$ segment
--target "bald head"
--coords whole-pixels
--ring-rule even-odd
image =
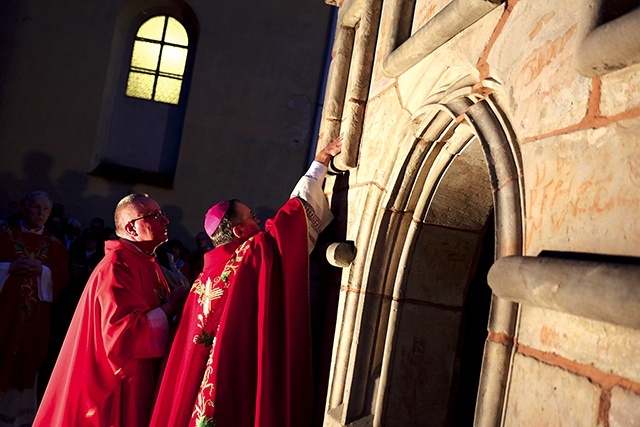
[[[116,234],[120,237],[128,238],[124,228],[131,220],[140,216],[140,214],[144,209],[145,204],[150,198],[148,194],[144,193],[134,193],[126,196],[117,204],[114,215],[114,222],[116,230]]]
[[[167,225],[169,221],[160,207],[157,202],[144,193],[136,193],[124,197],[118,204],[115,209],[114,220],[116,228],[116,233],[119,237],[129,241],[147,253],[153,253],[158,246],[167,240]]]

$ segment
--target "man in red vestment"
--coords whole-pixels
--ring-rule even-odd
[[[337,138],[319,152],[306,175],[299,181],[288,202],[266,224],[265,231],[260,231],[259,220],[249,208],[237,200],[220,202],[209,209],[205,217],[204,227],[214,244],[214,249],[204,254],[204,269],[191,288],[164,370],[151,422],[152,426],[282,427],[311,425],[313,408],[313,384],[311,362],[308,255],[315,245],[318,234],[333,218],[321,186],[330,161],[341,149],[341,138]]]
[[[161,269],[155,260],[154,251],[167,237],[168,220],[157,203],[146,194],[131,194],[120,200],[115,211],[115,225],[119,240],[105,241],[105,256],[93,271],[82,294],[33,425],[42,427],[123,426],[139,427],[148,425],[162,355],[169,338],[169,322],[184,303],[189,288],[180,288],[170,291]]]
[[[43,228],[51,212],[52,202],[46,193],[39,191],[27,195],[20,204],[21,219],[19,224],[0,233],[0,426],[31,425],[37,406],[35,383],[37,373],[45,358],[48,344],[52,301],[59,295],[68,279],[68,257],[65,245]]]

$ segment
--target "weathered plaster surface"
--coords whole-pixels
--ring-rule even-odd
[[[585,116],[590,90],[590,79],[579,76],[575,71],[572,64],[572,53],[575,45],[578,41],[577,33],[578,25],[572,17],[577,16],[583,6],[581,2],[565,2],[543,1],[534,2],[520,1],[514,7],[488,56],[490,75],[503,83],[513,118],[513,125],[517,135],[522,138],[543,134],[578,123]]]
[[[455,352],[457,341],[451,338],[457,336],[461,313],[441,310],[414,304],[405,304],[402,309],[399,327],[400,333],[396,346],[393,373],[390,384],[388,421],[383,425],[403,426],[414,425],[444,425],[447,410],[447,400],[453,368],[452,358]]]
[[[640,63],[636,65],[614,72],[608,74],[602,77],[601,93],[600,114],[606,117],[613,116],[617,114],[621,114],[630,110],[640,108]]]
[[[640,331],[620,326],[590,320],[550,310],[529,306],[523,306],[522,312],[520,333],[518,339],[519,343],[587,366],[591,365],[603,373],[627,378],[636,382],[640,382],[640,364],[634,362],[640,352]]]
[[[609,411],[609,427],[623,427],[636,425],[640,419],[640,395],[630,392],[619,387],[615,387],[611,392],[611,405]]]
[[[524,165],[524,175],[526,202],[526,255],[536,255],[543,250],[554,250],[640,256],[640,200],[637,195],[640,182],[640,145],[637,141],[637,136],[640,132],[640,118],[634,118],[611,124],[606,128],[588,129],[524,144],[521,148]]]
[[[413,34],[428,22],[435,15],[445,7],[451,1],[447,0],[415,0],[415,8],[412,32],[411,33]]]
[[[407,132],[407,127],[410,123],[410,114],[401,108],[395,88],[392,87],[368,102],[363,129],[363,136],[360,146],[360,158],[359,167],[354,173],[358,183],[373,181],[382,186],[386,185],[391,167],[396,158],[400,144]]]
[[[529,427],[540,426],[596,426],[600,393],[599,389],[587,379],[555,367],[548,365],[533,358],[518,354],[515,356],[508,405],[506,411],[504,425],[509,426]]]

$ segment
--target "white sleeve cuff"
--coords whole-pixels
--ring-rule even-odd
[[[318,191],[322,192],[322,184],[328,168],[321,163],[316,161],[313,161],[307,172],[300,179],[294,188],[289,198],[299,197],[307,201],[311,202],[311,198],[310,193],[317,193]]]
[[[40,277],[38,277],[38,294],[40,301],[47,302],[53,302],[53,284],[51,270],[43,264],[42,267],[42,273]]]
[[[313,248],[317,240],[318,234],[330,223],[333,218],[328,202],[323,190],[322,184],[327,172],[327,167],[319,162],[313,161],[307,172],[298,182],[291,194],[290,198],[297,197],[306,201],[312,212],[306,212],[307,214],[309,237],[309,253]]]
[[[169,322],[163,310],[159,307],[158,307],[151,310],[146,313],[147,319],[149,323],[149,327],[151,332],[151,339],[148,346],[145,350],[145,354],[140,357],[159,357],[163,356],[165,348],[169,338]]]
[[[328,168],[322,163],[317,161],[313,161],[308,170],[305,176],[311,177],[318,181],[322,181],[326,175]]]

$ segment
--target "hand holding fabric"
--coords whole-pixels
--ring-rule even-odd
[[[40,275],[42,272],[42,264],[39,260],[35,259],[25,256],[24,256],[12,261],[9,270],[10,273],[21,274],[31,274]]]
[[[182,286],[173,289],[167,302],[160,307],[165,313],[168,319],[171,319],[173,315],[174,315],[183,308],[190,289],[188,286]]]

